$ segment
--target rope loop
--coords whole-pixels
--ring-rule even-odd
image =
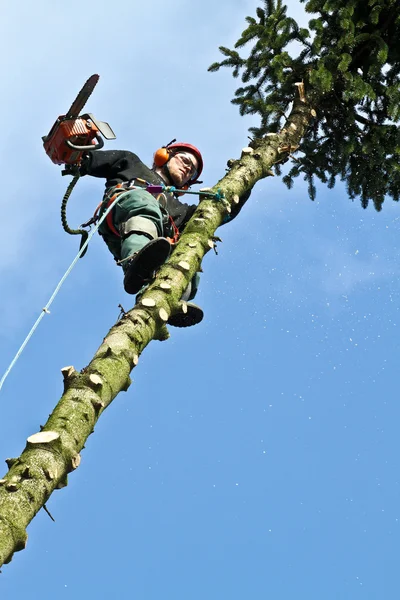
[[[71,229],[68,224],[66,213],[67,205],[69,198],[74,188],[80,177],[80,175],[76,174],[68,186],[61,203],[61,220],[63,228],[65,232],[71,235],[81,235],[81,240],[79,249],[81,258],[85,255],[88,246],[84,244],[88,240],[89,232],[84,229]]]

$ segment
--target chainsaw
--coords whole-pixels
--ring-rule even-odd
[[[63,227],[66,232],[73,235],[81,234],[80,257],[83,257],[87,249],[86,243],[89,233],[86,229],[71,229],[68,224],[66,214],[67,203],[70,195],[79,178],[79,167],[85,152],[101,149],[104,145],[104,141],[101,135],[107,140],[116,139],[115,135],[109,124],[98,120],[90,113],[79,115],[99,80],[99,75],[94,74],[86,82],[66,114],[58,117],[47,136],[42,137],[44,149],[52,162],[59,165],[65,164],[67,168],[62,171],[62,175],[74,175],[73,179],[68,187],[61,204],[61,218]],[[80,227],[90,226],[90,221]]]
[[[79,115],[99,80],[99,75],[93,74],[86,82],[66,114],[58,117],[47,136],[42,137],[44,149],[54,164],[79,165],[85,151],[101,149],[104,145],[104,141],[100,134],[107,140],[116,139],[115,135],[109,124],[98,120],[90,113]]]

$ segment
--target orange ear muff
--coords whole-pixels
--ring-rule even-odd
[[[153,160],[154,160],[154,164],[158,167],[162,167],[163,166],[168,162],[169,158],[169,152],[168,148],[164,147],[160,148],[155,152]]]

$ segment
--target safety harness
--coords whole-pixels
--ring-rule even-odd
[[[127,182],[120,183],[106,190],[103,199],[96,208],[92,217],[86,222],[82,224],[80,229],[71,229],[68,224],[66,213],[67,204],[72,191],[80,177],[80,174],[75,174],[63,198],[61,208],[61,218],[63,227],[66,232],[74,235],[81,234],[80,252],[80,257],[83,257],[87,250],[87,246],[86,242],[89,235],[89,231],[82,228],[88,228],[90,231],[91,226],[97,224],[102,215],[106,214],[105,220],[110,231],[117,237],[122,237],[113,225],[112,212],[109,208],[114,206],[115,202],[122,193],[135,189],[141,189],[146,191],[153,195],[160,203],[163,207],[162,199],[165,199],[165,193],[172,193],[177,195],[186,194],[196,195],[200,197],[206,197],[223,203],[227,212],[223,222],[227,222],[231,218],[230,211],[230,206],[223,192],[218,189],[216,193],[208,190],[192,191],[186,190],[163,184],[152,184],[140,178],[135,178]],[[168,220],[174,235],[167,238],[172,245],[176,244],[181,234],[172,217],[168,214]]]
[[[152,184],[140,178],[135,178],[127,182],[119,183],[108,190],[106,192],[102,201],[97,207],[93,216],[87,224],[95,224],[101,215],[115,200],[120,194],[136,189],[144,189],[154,196],[159,203],[165,196],[164,192],[165,186]],[[165,238],[173,245],[178,242],[180,234],[179,230],[170,214],[168,217],[174,236]],[[122,236],[115,227],[113,222],[112,211],[107,214],[106,221],[109,230],[118,237]]]

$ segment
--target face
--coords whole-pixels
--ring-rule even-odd
[[[198,167],[198,162],[195,156],[189,152],[178,152],[171,157],[168,162],[168,171],[173,183],[177,187],[181,187],[190,180],[195,179]]]

